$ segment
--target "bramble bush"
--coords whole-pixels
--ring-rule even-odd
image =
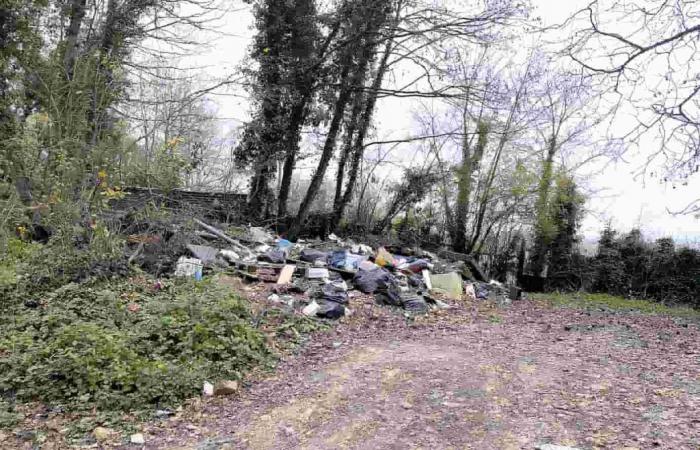
[[[14,398],[22,402],[38,400],[48,404],[65,406],[74,411],[95,407],[102,410],[135,410],[154,407],[168,407],[197,394],[205,380],[241,379],[248,370],[271,363],[273,355],[266,345],[264,334],[253,327],[251,314],[242,300],[215,282],[178,281],[165,283],[143,276],[135,278],[83,284],[69,284],[35,299],[38,304],[31,307],[16,304],[15,313],[0,322],[0,391],[5,398]]]

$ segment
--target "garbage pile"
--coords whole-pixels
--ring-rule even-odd
[[[299,241],[295,243],[274,235],[263,228],[251,227],[235,238],[219,229],[197,220],[197,224],[206,231],[197,235],[211,238],[212,245],[186,245],[189,254],[179,257],[174,275],[202,279],[204,271],[217,268],[247,280],[269,284],[269,300],[312,317],[335,319],[352,314],[350,299],[352,290],[371,295],[377,304],[400,308],[408,315],[424,314],[434,309],[449,309],[453,307],[450,303],[466,298],[507,302],[520,296],[519,290],[494,281],[488,283],[476,281],[464,261],[448,261],[426,251],[412,249],[410,256],[393,253],[381,245],[376,248],[332,235],[325,241]],[[214,242],[226,244],[220,248]]]

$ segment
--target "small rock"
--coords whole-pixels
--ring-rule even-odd
[[[279,295],[275,294],[271,294],[267,299],[270,301],[277,303],[280,302],[280,298]]]
[[[169,410],[157,410],[155,414],[157,418],[166,418],[171,416],[174,415],[174,412]]]
[[[400,405],[405,409],[410,409],[414,406],[412,405],[411,404],[407,402],[404,402]]]
[[[291,427],[282,427],[281,429],[284,434],[289,437],[293,436],[296,434],[294,429]]]
[[[290,307],[293,307],[295,303],[295,299],[293,296],[289,295],[284,295],[280,297],[280,302]]]
[[[141,433],[137,433],[130,436],[130,442],[133,444],[140,445],[144,445],[145,443],[145,439],[143,434]]]
[[[14,433],[16,437],[23,440],[28,441],[34,440],[36,437],[36,433],[33,431],[22,430]]]
[[[2,442],[6,440],[8,436],[8,435],[3,432],[0,431],[0,442]]]
[[[311,317],[316,315],[316,314],[320,309],[320,305],[314,300],[302,310],[302,313],[307,316]]]
[[[114,431],[108,428],[102,427],[98,427],[93,430],[93,435],[96,441],[99,442],[103,442],[111,438],[114,433]]]
[[[459,408],[463,406],[464,405],[460,403],[450,402],[443,402],[442,405],[448,408]]]
[[[543,444],[536,446],[536,450],[581,450],[578,448],[574,447],[557,445],[549,444]]]
[[[219,396],[231,395],[237,392],[239,388],[239,385],[237,381],[225,380],[217,383],[214,388],[214,395]]]
[[[208,382],[204,382],[202,392],[204,396],[213,396],[214,394],[214,385]]]

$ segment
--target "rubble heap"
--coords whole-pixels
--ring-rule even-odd
[[[350,298],[352,290],[373,295],[377,304],[400,308],[408,315],[422,314],[435,309],[449,309],[465,296],[474,300],[490,300],[502,303],[519,298],[520,292],[518,288],[505,286],[495,281],[485,282],[482,271],[465,255],[451,254],[441,257],[420,249],[406,250],[407,255],[391,252],[381,245],[376,248],[332,235],[326,240],[303,240],[293,243],[260,227],[245,228],[234,236],[199,220],[194,220],[204,231],[197,233],[197,237],[210,239],[210,245],[186,244],[187,254],[180,255],[174,271],[175,275],[200,279],[212,270],[222,271],[249,281],[265,283],[270,294],[267,299],[308,316],[330,319],[335,319],[352,314]],[[475,279],[474,272],[483,279]]]

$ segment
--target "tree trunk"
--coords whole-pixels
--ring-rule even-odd
[[[68,27],[66,31],[65,46],[63,64],[67,79],[72,81],[74,68],[78,55],[78,40],[83,21],[86,13],[86,0],[71,0],[69,16],[70,18]]]
[[[288,233],[288,239],[295,240],[309,215],[311,206],[317,195],[329,164],[334,152],[337,136],[340,126],[350,94],[351,90],[350,84],[352,84],[348,77],[350,70],[350,63],[349,58],[347,62],[344,66],[341,75],[341,90],[335,105],[333,117],[324,145],[321,157],[317,169],[312,178],[311,182],[304,198],[301,204],[297,215]],[[350,78],[357,79],[357,74]]]
[[[262,73],[260,83],[266,89],[261,100],[261,111],[256,129],[248,130],[246,137],[249,150],[255,154],[254,167],[255,172],[251,182],[247,205],[247,213],[252,220],[259,220],[267,218],[274,202],[274,193],[270,183],[276,172],[276,162],[279,155],[278,150],[285,134],[280,131],[278,121],[283,115],[282,103],[278,89],[282,79],[281,67],[276,63],[281,56],[279,46],[270,44],[267,55],[268,60],[261,68]],[[282,27],[280,23],[284,17],[283,3],[274,3],[264,17],[265,25],[265,43],[279,43],[282,39]]]
[[[364,96],[362,90],[357,90],[354,95],[353,106],[346,128],[343,147],[339,161],[338,166],[333,208],[336,213],[342,200],[343,188],[346,164],[353,147],[353,141],[362,110],[362,104],[364,100]],[[329,229],[334,229],[338,226],[334,215]]]
[[[305,99],[295,106],[290,117],[289,133],[287,137],[284,141],[286,145],[284,162],[278,196],[278,207],[277,214],[278,218],[284,218],[287,214],[287,204],[294,170],[299,149],[299,137],[302,125],[305,120],[305,115],[304,111],[309,100]]]
[[[334,207],[331,229],[336,229],[344,213],[345,209],[351,200],[357,180],[359,170],[364,154],[364,140],[371,124],[379,89],[380,89],[388,66],[388,61],[392,51],[393,41],[393,36],[387,40],[382,58],[378,66],[377,71],[368,95],[353,148],[351,152],[352,156],[351,166],[349,172],[347,186],[345,192],[339,202]],[[394,20],[394,25],[397,25],[400,19],[402,0],[397,3]]]
[[[453,248],[455,252],[466,253],[467,241],[467,231],[466,227],[472,188],[472,178],[475,171],[480,165],[488,140],[488,127],[484,122],[480,122],[477,126],[478,139],[474,154],[471,154],[471,150],[467,139],[466,126],[463,141],[462,154],[463,162],[461,167],[458,172],[458,191],[455,216],[455,226]]]
[[[285,144],[285,156],[278,197],[278,219],[287,216],[287,206],[293,174],[299,149],[300,133],[306,119],[308,106],[311,100],[318,81],[319,72],[326,57],[331,44],[340,30],[340,21],[336,21],[331,31],[325,40],[312,67],[308,68],[301,76],[300,88],[301,99],[294,104],[284,139]]]
[[[510,130],[517,111],[523,94],[529,81],[528,76],[534,60],[531,58],[526,69],[512,103],[496,152],[485,181],[483,191],[480,199],[474,228],[472,232],[466,253],[472,253],[481,236],[482,231],[488,204],[490,198],[490,191],[494,181],[499,161],[506,144],[508,142]]]
[[[549,216],[548,212],[549,194],[553,173],[553,163],[557,148],[556,141],[553,136],[550,140],[546,157],[544,162],[542,176],[538,188],[538,197],[536,207],[535,241],[533,251],[532,263],[531,265],[533,274],[537,276],[542,276],[546,265],[549,242],[549,238],[547,230],[549,227]]]

